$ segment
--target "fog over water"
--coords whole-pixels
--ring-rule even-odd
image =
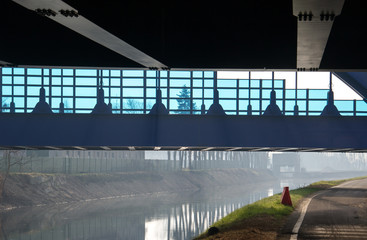
[[[204,231],[212,224],[236,209],[261,199],[281,192],[284,186],[289,186],[291,190],[319,180],[340,179],[355,176],[367,175],[365,169],[364,156],[351,157],[346,155],[313,154],[300,156],[300,174],[290,175],[288,171],[294,171],[299,167],[289,166],[281,166],[277,181],[253,183],[244,182],[236,186],[218,187],[204,187],[199,190],[174,193],[151,193],[134,197],[123,197],[107,200],[84,201],[73,203],[20,208],[0,214],[0,223],[1,229],[0,239],[48,239],[52,240],[61,239],[129,239],[134,240],[175,239],[179,240],[190,239]],[[173,171],[173,163],[168,165],[159,165],[166,161],[159,153],[146,154],[151,159],[161,162],[148,165],[155,171]],[[272,154],[264,154],[257,156],[246,155],[242,157],[252,157],[259,160],[264,158],[267,162],[265,168],[272,170],[273,162]],[[192,154],[191,163],[186,162],[189,158],[180,162],[182,167],[201,166],[194,163],[194,158]],[[312,167],[312,171],[328,169],[328,174],[311,174],[304,173]],[[304,163],[307,159],[314,159],[319,157],[318,170],[316,164]],[[208,168],[223,165],[214,159],[212,163],[207,165]],[[257,165],[252,165],[250,160],[250,167],[256,167],[263,168],[265,164]],[[350,171],[354,169],[354,173],[339,172],[344,169]],[[75,166],[71,166],[70,170],[74,171]],[[222,161],[227,161],[222,154]],[[86,170],[87,163],[85,160],[84,166]],[[102,165],[95,169],[103,169]],[[83,168],[81,163],[78,168]],[[149,161],[147,157],[144,161]],[[302,177],[296,178],[297,175]]]

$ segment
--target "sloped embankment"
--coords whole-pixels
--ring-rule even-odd
[[[80,174],[76,175],[48,174],[31,173],[27,174],[11,174],[6,182],[5,191],[5,196],[1,204],[3,209],[7,207],[16,206],[30,206],[48,204],[55,204],[79,201],[102,199],[133,196],[157,193],[167,193],[187,191],[194,191],[207,188],[242,185],[245,183],[249,183],[269,181],[274,179],[270,172],[265,170],[241,169],[223,169],[219,170],[191,171],[155,173],[151,172],[118,173],[108,174]]]

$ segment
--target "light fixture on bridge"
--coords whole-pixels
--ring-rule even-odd
[[[327,104],[324,108],[321,114],[321,116],[341,116],[338,110],[334,104],[334,95],[332,89],[332,72],[330,72],[330,78],[329,89],[327,97]]]
[[[214,80],[213,78],[214,84],[213,90],[214,92],[214,96],[213,103],[209,108],[207,112],[207,115],[226,115],[226,114],[223,108],[220,104],[219,101],[219,92],[217,88],[217,73],[218,72],[214,71]]]
[[[112,109],[111,96],[111,77],[109,79],[109,101],[108,106],[110,109],[112,113]],[[111,76],[111,71],[110,69],[109,72],[109,76]]]
[[[42,69],[42,84],[40,90],[39,102],[37,103],[32,112],[32,113],[41,114],[48,114],[53,113],[51,108],[47,102],[46,101],[44,85],[44,69]]]
[[[112,110],[111,109],[104,101],[104,93],[103,86],[102,71],[100,70],[98,71],[97,72],[97,79],[100,79],[100,86],[99,86],[97,81],[97,102],[94,108],[91,113],[92,114],[112,114]]]
[[[149,113],[151,115],[167,115],[170,113],[162,102],[162,93],[160,89],[160,72],[158,71],[156,71],[156,102],[153,106]]]
[[[270,103],[263,114],[265,116],[281,116],[282,114],[279,107],[276,103],[276,93],[274,89],[274,70],[272,73],[272,90],[270,94]]]

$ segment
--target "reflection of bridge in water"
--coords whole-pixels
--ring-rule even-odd
[[[204,231],[213,223],[234,210],[268,196],[280,192],[283,186],[294,188],[320,180],[322,177],[297,180],[288,179],[275,182],[238,187],[234,190],[229,188],[207,189],[195,193],[189,192],[178,194],[169,194],[138,198],[133,198],[75,203],[63,205],[16,209],[8,212],[3,212],[0,216],[0,239],[16,240],[33,239],[61,240],[68,239],[104,239],[108,240],[123,239],[139,240],[148,239],[171,239],[181,240],[190,239]]]
[[[141,151],[103,151],[51,150],[23,150],[14,152],[12,156],[14,163],[10,167],[10,172],[30,172],[53,173],[63,173],[67,174],[76,173],[112,173],[127,172],[150,171],[179,171],[187,169],[196,170],[226,168],[242,168],[267,169],[269,162],[268,152],[264,152],[202,151],[161,151],[157,152]],[[7,165],[0,161],[0,170],[5,170]],[[0,159],[5,159],[5,151],[0,150]]]
[[[123,202],[109,202],[89,203],[65,206],[41,208],[29,209],[21,209],[1,215],[2,227],[2,239],[20,240],[25,239],[47,239],[51,240],[66,239],[170,239],[190,239],[204,231],[212,224],[236,209],[255,201],[268,196],[268,188],[273,189],[272,183],[271,186],[263,185],[261,189],[256,189],[257,186],[249,186],[245,189],[240,189],[235,193],[230,193],[225,190],[209,191],[193,196],[177,196],[173,198],[169,196],[152,197],[144,199],[128,199]]]

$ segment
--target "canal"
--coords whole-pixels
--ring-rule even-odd
[[[0,218],[1,234],[1,239],[28,240],[43,239],[47,240],[82,239],[100,239],[113,240],[120,239],[137,240],[172,239],[181,240],[190,239],[204,231],[213,223],[236,209],[261,199],[280,192],[284,186],[290,186],[291,190],[319,180],[314,178],[306,179],[286,179],[258,184],[244,184],[239,187],[213,188],[203,189],[193,192],[188,191],[179,193],[156,193],[143,196],[80,202],[71,204],[50,205],[16,209],[2,213]]]

